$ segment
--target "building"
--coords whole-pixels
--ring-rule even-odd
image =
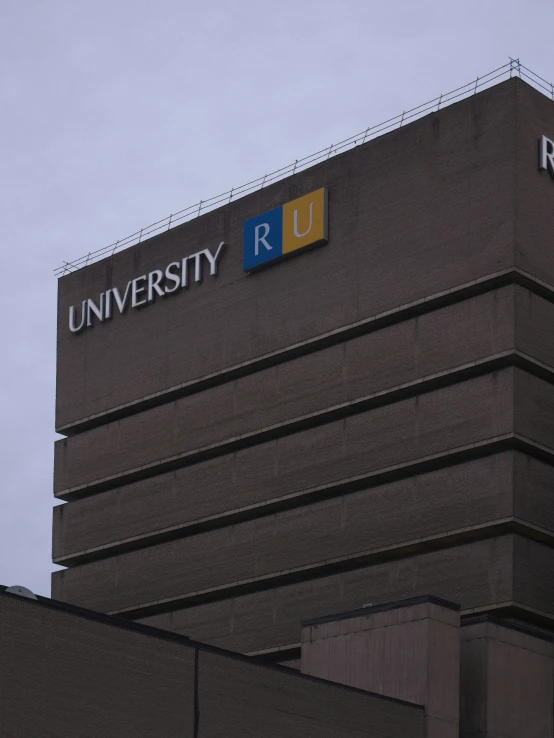
[[[54,508],[53,561],[68,568],[53,574],[53,598],[321,676],[337,677],[319,663],[315,673],[302,646],[302,630],[330,615],[430,595],[460,606],[455,639],[509,643],[515,632],[531,639],[545,659],[554,617],[554,382],[554,253],[549,246],[554,234],[554,102],[520,79],[513,78],[59,279],[57,428],[66,437],[56,443],[54,494],[68,503]],[[535,736],[552,735],[552,684],[546,707],[530,728],[531,703],[521,698],[521,722],[509,721],[515,737],[521,723]],[[468,651],[462,648],[461,729],[462,735],[513,735],[473,721],[463,677]],[[492,672],[508,661],[480,656],[488,665],[476,715],[493,695]],[[397,689],[385,693],[417,703]]]
[[[43,598],[33,600],[8,593],[0,587],[0,614],[2,653],[0,664],[0,735],[27,738],[61,737],[76,738],[174,738],[207,738],[259,736],[282,738],[297,735],[307,738],[399,738],[424,736],[424,712],[421,706],[310,677],[285,668],[258,664],[248,658],[198,643],[187,638]]]
[[[307,738],[455,738],[462,736],[551,738],[553,731],[553,638],[487,615],[460,620],[459,605],[428,596],[304,622],[302,630],[302,672],[199,643],[184,636],[40,597],[20,587],[0,588],[0,736],[75,738],[164,738],[177,735],[186,738],[253,737],[288,738],[295,734]]]

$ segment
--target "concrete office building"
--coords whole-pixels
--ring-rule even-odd
[[[56,443],[54,494],[68,503],[54,508],[53,559],[68,568],[53,574],[52,598],[334,679],[338,674],[302,648],[302,633],[311,642],[336,612],[343,625],[372,615],[359,609],[430,595],[458,604],[455,643],[473,642],[462,651],[462,735],[512,735],[472,716],[471,699],[490,700],[511,657],[498,656],[495,643],[543,655],[552,671],[550,633],[554,627],[554,163],[554,102],[515,77],[59,279],[56,428],[66,437]],[[552,735],[552,677],[540,709],[522,697],[521,724],[540,711],[531,735]],[[457,674],[459,645],[442,651]],[[418,703],[396,687],[387,693]],[[533,639],[530,649],[513,639]],[[495,655],[478,650],[487,642]]]

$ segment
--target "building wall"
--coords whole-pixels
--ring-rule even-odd
[[[508,738],[550,738],[553,733],[553,650],[551,638],[541,638],[539,633],[511,626],[507,623],[486,617],[469,618],[461,630],[461,713],[460,738],[494,738],[499,735]]]
[[[516,298],[522,288],[508,287],[394,325],[235,380],[78,434],[56,444],[56,494],[70,498],[85,489],[89,491],[110,482],[105,480],[144,476],[174,463],[177,455],[183,463],[191,463],[209,447],[212,456],[225,454],[230,445],[257,445],[268,437],[290,436],[296,429],[325,425],[338,416],[350,416],[371,405],[392,405],[399,395],[420,395],[441,384],[455,384],[468,374],[467,365],[477,364],[473,372],[490,372],[489,364],[501,354],[514,349],[514,319]],[[233,494],[228,492],[228,506],[235,506]],[[156,435],[157,443],[151,444],[152,434]],[[550,316],[554,317],[554,306],[550,306]]]
[[[211,651],[203,645],[146,628],[130,628],[126,624],[88,612],[67,609],[42,597],[38,602],[0,592],[0,638],[2,654],[0,661],[0,735],[9,736],[72,738],[153,738],[160,737],[215,738],[224,735],[233,738],[288,738],[292,735],[337,738],[385,738],[424,737],[422,707],[305,677],[289,670],[266,667],[229,653]]]
[[[414,597],[432,589],[441,597],[464,602],[464,613],[491,611],[502,613],[515,611],[526,617],[548,615],[554,605],[549,582],[554,574],[554,560],[552,549],[542,544],[509,534],[454,545],[448,540],[443,548],[430,544],[428,553],[392,552],[383,560],[372,565],[251,592],[228,593],[228,597],[191,606],[193,602],[183,603],[189,606],[145,617],[141,620],[147,624],[184,633],[209,633],[213,642],[244,652],[254,653],[283,648],[298,649],[300,644],[298,624],[303,620],[321,616],[322,612],[332,613],[356,609],[362,604],[382,603]],[[529,574],[520,553],[541,564],[525,583],[524,576]]]
[[[289,674],[235,660],[204,650],[199,655],[199,701],[200,705],[199,738],[220,738],[220,736],[286,738],[297,735],[307,738],[319,738],[323,735],[333,738],[403,738],[408,735],[415,738],[424,738],[423,709],[413,705],[380,699],[378,695],[351,691],[332,684],[327,684],[303,678],[293,672]]]
[[[5,736],[24,736],[28,738],[79,736],[83,738],[153,736],[189,736],[194,720],[194,649],[109,626],[97,621],[64,613],[15,596],[0,595],[0,637],[2,648],[0,663],[0,735]]]
[[[406,699],[423,704],[427,738],[459,738],[460,682],[460,623],[459,608],[456,604],[428,596],[382,606],[368,607],[340,615],[303,622],[301,661],[302,672],[331,679],[341,683],[364,688],[389,696]]]
[[[516,82],[498,86],[284,180],[61,279],[59,297],[57,428],[70,430],[75,425],[115,409],[248,361],[254,360],[318,336],[466,284],[514,264],[514,155],[516,128]],[[229,245],[217,277],[143,310],[135,311],[77,337],[67,331],[67,307],[188,254],[218,244],[223,238]],[[323,185],[329,189],[330,245],[250,277],[242,272],[242,224],[246,219]]]
[[[68,503],[54,510],[54,560],[71,568],[53,574],[53,597],[163,627],[233,649],[294,661],[298,656],[301,619],[429,593],[461,603],[462,613],[493,611],[549,625],[554,617],[554,604],[547,585],[552,572],[554,413],[554,254],[546,247],[554,227],[550,206],[554,184],[537,166],[537,139],[554,128],[554,103],[515,78],[59,280],[57,429],[68,436],[56,442],[54,494]],[[329,190],[329,244],[250,276],[241,271],[243,220],[322,186]],[[214,248],[222,239],[228,243],[217,274],[175,295],[73,336],[66,326],[68,306],[206,247]]]

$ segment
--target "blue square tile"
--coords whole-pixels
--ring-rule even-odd
[[[264,264],[278,258],[282,255],[282,207],[278,207],[248,220],[244,222],[243,259],[243,271],[251,271]]]

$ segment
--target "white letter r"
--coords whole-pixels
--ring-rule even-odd
[[[259,243],[262,243],[267,250],[272,250],[272,248],[266,240],[265,240],[270,231],[270,227],[268,223],[263,223],[255,227],[255,237],[254,244],[255,256],[259,256]],[[262,228],[266,230],[260,237],[259,233]]]

